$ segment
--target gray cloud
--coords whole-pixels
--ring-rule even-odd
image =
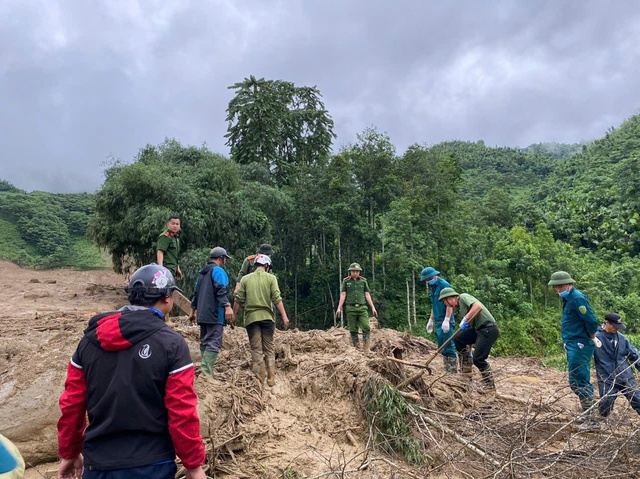
[[[226,87],[250,75],[288,80],[300,85],[317,85],[336,124],[336,148],[355,140],[356,134],[371,124],[388,133],[400,153],[411,143],[435,143],[451,139],[484,140],[488,145],[522,146],[541,141],[575,142],[596,138],[638,111],[636,85],[640,67],[640,14],[632,2],[581,1],[495,2],[338,1],[300,2],[246,0],[102,2],[8,0],[0,4],[0,90],[4,94],[0,117],[0,143],[5,147],[0,160],[0,177],[22,188],[64,192],[93,191],[101,185],[104,162],[111,156],[130,162],[142,146],[173,136],[184,144],[208,144],[211,149],[227,155],[225,110],[233,92]]]

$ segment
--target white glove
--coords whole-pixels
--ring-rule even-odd
[[[599,348],[602,347],[602,344],[600,340],[596,337],[594,337],[593,339],[592,337],[593,344],[594,342],[595,347]]]
[[[431,317],[428,322],[426,328],[427,333],[432,333],[434,328],[434,322],[432,317]]]
[[[445,318],[442,324],[442,329],[443,333],[448,333],[450,330],[450,318],[446,317]]]

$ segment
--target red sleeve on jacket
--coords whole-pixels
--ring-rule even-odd
[[[185,368],[169,375],[167,381],[165,391],[165,405],[168,411],[169,430],[176,453],[186,468],[192,469],[205,463],[205,451],[203,441],[200,434],[199,418],[197,412],[197,396],[194,389],[195,370],[192,364]]]
[[[86,392],[87,388],[85,376],[83,370],[79,367],[70,362],[67,371],[67,377],[65,383],[65,389],[60,398],[59,403],[62,414],[57,424],[58,434],[58,452],[60,457],[64,459],[73,459],[81,453],[84,439],[84,432],[86,425]]]

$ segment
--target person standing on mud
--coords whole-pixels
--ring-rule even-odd
[[[603,346],[595,349],[594,357],[598,383],[600,399],[598,407],[601,416],[607,417],[611,412],[619,392],[625,396],[634,410],[640,415],[640,392],[632,368],[640,371],[640,357],[637,350],[620,331],[626,329],[619,313],[610,313],[605,316],[605,321],[602,327],[595,333]]]
[[[367,304],[370,306],[372,314],[377,318],[378,314],[371,297],[369,287],[366,278],[360,276],[362,269],[358,263],[352,263],[348,269],[349,275],[343,281],[340,289],[341,293],[336,315],[340,316],[344,304],[346,304],[346,315],[353,345],[357,348],[359,345],[359,331],[361,328],[363,335],[363,352],[368,353],[370,350],[370,324]]]
[[[432,334],[435,323],[437,344],[438,347],[442,346],[454,333],[454,326],[453,308],[445,305],[439,299],[439,295],[444,288],[450,288],[451,286],[448,282],[439,276],[440,272],[431,267],[425,267],[421,273],[421,280],[426,282],[427,291],[430,295],[431,307],[431,313],[426,328],[427,333]],[[446,372],[457,374],[457,358],[453,342],[450,342],[441,352]]]
[[[597,426],[598,412],[595,406],[597,401],[594,392],[594,388],[590,381],[590,365],[596,347],[601,347],[601,343],[596,334],[599,324],[588,300],[582,293],[573,286],[575,282],[566,271],[557,271],[552,274],[548,285],[553,287],[563,301],[563,308],[561,322],[561,333],[567,355],[569,383],[570,387],[580,400],[582,408],[582,414],[578,417],[578,422],[583,422],[587,428]]]
[[[250,343],[252,363],[252,370],[262,386],[266,374],[268,386],[275,386],[275,351],[274,347],[275,315],[272,305],[276,306],[282,317],[285,329],[289,327],[289,320],[281,296],[276,277],[269,273],[272,261],[268,255],[260,254],[254,259],[255,271],[243,277],[240,282],[233,309],[236,316],[242,306],[244,309],[244,322]]]
[[[265,243],[260,246],[256,255],[251,255],[245,258],[242,264],[239,272],[236,279],[236,283],[234,291],[234,295],[236,294],[239,288],[240,282],[243,277],[253,271],[255,267],[254,262],[256,257],[261,254],[270,257],[275,253],[271,245]]]
[[[495,384],[492,369],[487,361],[492,347],[499,337],[499,330],[495,319],[486,307],[472,295],[464,293],[459,294],[451,287],[442,289],[438,299],[448,307],[452,307],[453,313],[462,315],[459,327],[459,331],[453,340],[460,359],[460,373],[471,375],[472,370],[471,365],[475,365],[481,373],[483,385],[479,392],[495,391]],[[475,344],[475,351],[472,359],[470,353],[470,346]]]
[[[171,216],[168,221],[166,226],[166,230],[158,236],[156,255],[158,265],[168,268],[177,280],[182,279],[182,273],[180,269],[178,260],[180,249],[179,233],[181,226],[181,222],[179,216]]]
[[[200,327],[200,348],[202,355],[201,366],[204,373],[211,376],[223,341],[223,330],[225,323],[234,324],[234,315],[228,295],[229,278],[224,268],[229,257],[227,251],[221,247],[215,247],[210,252],[210,261],[199,273],[196,283],[189,318],[193,321],[197,316],[197,323]]]
[[[142,267],[133,274],[126,290],[131,305],[114,312],[100,314],[92,318],[68,365],[65,387],[59,401],[61,416],[58,422],[59,479],[174,479],[177,470],[175,459],[176,453],[186,469],[186,479],[206,479],[202,466],[205,461],[205,449],[200,433],[196,394],[194,388],[194,368],[186,341],[165,323],[165,316],[173,307],[173,293],[177,288],[173,274],[166,268],[153,263]]]

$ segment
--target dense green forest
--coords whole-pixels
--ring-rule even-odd
[[[62,267],[66,266],[81,269],[106,267],[108,262],[96,244],[87,238],[87,225],[95,210],[95,196],[91,194],[59,194],[40,192],[26,193],[4,180],[0,180],[0,259],[11,261],[19,265],[43,268]]]
[[[223,245],[235,258],[228,266],[232,281],[245,255],[252,254],[263,241],[275,246],[274,266],[293,325],[304,329],[333,327],[340,283],[350,262],[360,261],[371,286],[382,325],[422,334],[429,311],[428,296],[418,280],[421,268],[434,265],[459,292],[469,292],[482,301],[498,319],[502,335],[495,349],[496,353],[550,356],[562,352],[559,330],[560,300],[546,284],[553,270],[569,270],[601,318],[607,311],[620,311],[633,334],[640,328],[638,284],[639,252],[640,116],[634,116],[593,143],[576,145],[538,144],[522,149],[488,146],[481,142],[454,141],[438,144],[413,144],[400,155],[388,135],[367,127],[352,143],[332,152],[333,123],[317,89],[251,77],[231,87],[236,95],[228,108],[230,158],[201,147],[184,146],[174,140],[143,147],[131,163],[115,162],[105,171],[106,180],[96,195],[61,195],[19,192],[5,182],[0,185],[0,217],[6,233],[0,248],[3,257],[26,264],[38,263],[44,266],[75,265],[73,242],[87,231],[89,239],[110,253],[114,269],[125,272],[154,258],[154,241],[171,213],[182,216],[184,288],[189,291],[200,266],[207,262],[210,247]]]

